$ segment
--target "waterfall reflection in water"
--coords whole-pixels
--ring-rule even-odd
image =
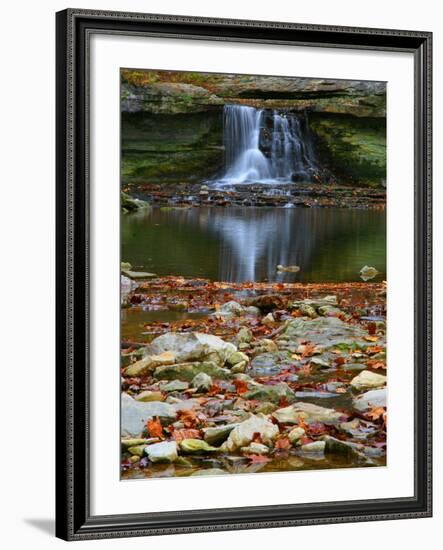
[[[281,208],[259,208],[245,207],[219,208],[199,208],[164,210],[153,208],[141,214],[122,216],[122,260],[131,262],[135,267],[153,271],[160,275],[181,275],[191,277],[206,277],[213,280],[237,282],[251,281],[312,282],[327,282],[360,281],[359,271],[364,264],[375,266],[380,273],[376,280],[382,280],[386,275],[386,221],[384,212],[374,210]],[[300,273],[276,273],[277,264],[301,266]]]

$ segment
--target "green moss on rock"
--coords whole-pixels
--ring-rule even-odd
[[[317,139],[317,149],[320,162],[336,175],[351,184],[378,186],[384,185],[386,177],[386,134],[385,119],[379,118],[362,118],[349,115],[334,115],[310,113],[310,127]]]

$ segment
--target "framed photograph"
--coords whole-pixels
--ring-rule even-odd
[[[69,540],[429,517],[432,509],[431,436],[431,33],[69,9],[57,14],[57,522],[57,537]]]

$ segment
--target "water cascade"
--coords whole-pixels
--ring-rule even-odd
[[[310,181],[312,174],[316,169],[316,165],[313,150],[308,131],[303,126],[301,117],[297,114],[260,109],[239,105],[225,105],[224,112],[225,172],[218,183],[226,185],[250,183],[261,183],[265,184],[286,183],[294,181]]]

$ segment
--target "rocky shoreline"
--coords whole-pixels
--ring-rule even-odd
[[[385,283],[312,284],[288,283],[229,283],[179,277],[157,277],[152,273],[139,280],[122,276],[124,322],[122,326],[122,478],[204,475],[386,465],[386,402],[385,301]],[[170,312],[170,321],[143,323],[129,334],[127,327],[131,314],[137,310]]]
[[[126,186],[126,191],[153,206],[168,207],[213,206],[227,207],[232,206],[277,207],[330,207],[372,209],[384,209],[386,202],[386,193],[384,189],[359,188],[332,184],[328,185],[311,183],[307,184],[288,184],[274,185],[268,188],[262,184],[252,185],[236,185],[220,188],[210,184],[189,183],[171,184],[141,183],[134,186]]]

